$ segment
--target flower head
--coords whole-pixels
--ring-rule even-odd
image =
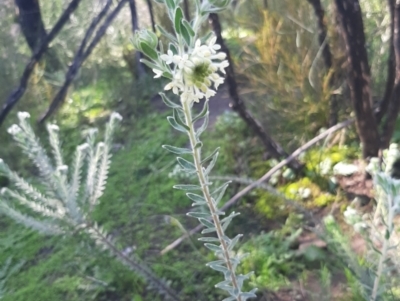
[[[202,44],[200,40],[197,40],[193,48],[182,54],[177,55],[170,50],[159,57],[168,65],[174,64],[174,68],[172,71],[173,79],[165,86],[164,90],[172,90],[173,93],[181,96],[181,102],[191,101],[196,102],[204,98],[208,99],[216,94],[216,89],[225,81],[217,72],[219,71],[225,73],[225,68],[230,64],[225,60],[226,54],[222,52],[217,52],[221,47],[216,42],[216,38],[214,37],[209,40],[207,44]],[[155,69],[156,78],[160,76],[160,70]],[[214,86],[215,90],[211,87]]]

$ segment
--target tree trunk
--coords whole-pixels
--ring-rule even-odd
[[[42,20],[41,12],[38,0],[15,0],[15,3],[18,8],[19,12],[18,17],[18,21],[22,32],[33,54],[37,47],[39,47],[45,39],[47,34]]]
[[[386,114],[392,99],[394,85],[395,81],[396,71],[396,62],[394,44],[394,20],[395,0],[388,0],[388,4],[391,22],[391,28],[389,44],[389,51],[388,68],[387,72],[388,72],[386,84],[385,92],[377,112],[376,115],[377,121],[380,122],[385,114]]]
[[[363,158],[379,156],[380,143],[377,122],[375,118],[372,106],[372,98],[370,86],[370,69],[368,61],[367,52],[365,46],[365,39],[361,9],[358,0],[335,0],[335,3],[340,23],[341,31],[345,41],[348,59],[348,82],[350,90],[352,102],[356,117],[356,123],[357,129],[362,145]]]
[[[396,123],[400,108],[400,5],[399,1],[396,1],[394,8],[393,30],[394,34],[393,41],[394,53],[396,65],[395,70],[395,81],[393,91],[389,108],[387,115],[387,119],[385,123],[383,129],[381,145],[383,149],[389,147],[390,141],[393,135]]]
[[[241,98],[239,96],[237,89],[237,85],[232,61],[230,57],[230,53],[224,42],[221,34],[222,30],[218,15],[213,13],[209,17],[209,21],[217,38],[217,42],[221,47],[221,51],[226,53],[229,65],[226,69],[226,81],[228,85],[229,93],[232,100],[231,106],[254,132],[257,135],[264,145],[266,150],[273,158],[280,159],[288,156],[281,146],[272,139],[262,126],[252,115],[247,109]],[[296,171],[299,171],[302,167],[301,163],[295,160],[290,163],[289,166]]]
[[[131,13],[131,20],[133,33],[135,33],[135,31],[139,30],[137,12],[135,0],[129,0],[129,4]],[[136,77],[138,78],[142,78],[145,74],[145,70],[141,62],[140,63],[141,56],[139,51],[135,51],[136,71]]]
[[[318,38],[320,47],[323,47],[322,54],[325,66],[328,71],[332,68],[332,55],[329,44],[327,41],[327,29],[325,21],[325,12],[323,8],[320,0],[307,0],[313,7],[315,15],[317,19],[318,33]],[[331,94],[329,100],[329,126],[331,127],[338,123],[338,112],[339,108],[338,101],[338,95]],[[330,78],[329,82],[329,86],[332,87],[334,86],[336,79],[336,74],[333,74]]]

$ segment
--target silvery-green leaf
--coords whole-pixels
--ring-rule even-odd
[[[175,4],[174,0],[165,0],[165,2],[169,10],[174,10],[175,8]]]
[[[196,218],[206,218],[204,219],[210,218],[210,213],[206,212],[191,212],[187,213],[187,216],[190,216]]]
[[[215,227],[211,227],[213,228],[207,228],[202,230],[201,234],[205,234],[215,232],[216,231]]]
[[[192,122],[194,123],[201,118],[203,118],[209,111],[209,109],[208,100],[206,100],[203,106],[203,108],[201,112],[195,117],[194,117]]]
[[[215,285],[215,287],[216,287],[229,292],[230,291],[234,292],[233,291],[234,287],[232,285],[231,280],[227,280],[220,282]],[[225,298],[224,300],[226,300]],[[234,298],[233,300],[235,300]]]
[[[212,193],[211,195],[215,203],[216,204],[220,203],[219,202],[222,198],[227,188],[231,182],[229,182],[231,181],[227,182],[222,185],[213,192]]]
[[[160,69],[160,67],[156,64],[149,61],[145,59],[141,59],[140,62],[144,64],[150,68],[153,69]]]
[[[217,161],[219,153],[218,151],[213,157],[211,161],[207,167],[205,171],[205,174],[208,175],[211,171],[215,165]]]
[[[167,119],[171,126],[177,130],[182,132],[186,132],[185,133],[189,130],[188,129],[182,126],[177,123],[174,117],[170,116],[168,116]]]
[[[152,49],[150,46],[143,42],[141,42],[140,45],[142,52],[150,58],[155,61],[158,59],[158,55],[156,50]]]
[[[194,164],[180,157],[177,157],[177,160],[179,164],[184,170],[195,171],[196,171],[196,168]]]
[[[231,241],[228,247],[228,250],[231,251],[232,251],[234,247],[242,236],[244,235],[241,234],[239,234],[235,236]]]
[[[186,195],[193,201],[197,203],[206,203],[206,201],[204,197],[200,195],[192,193],[187,193]]]
[[[206,114],[203,120],[203,122],[202,126],[197,129],[196,133],[196,137],[199,138],[203,132],[204,132],[208,125],[209,119],[209,114]]]
[[[156,27],[161,33],[163,35],[169,40],[173,42],[177,42],[176,37],[171,34],[161,26],[160,25],[156,25]],[[178,54],[176,53],[178,52],[174,53],[174,54]]]
[[[174,108],[173,111],[173,116],[175,120],[177,123],[188,131],[189,131],[189,127],[185,124],[184,120],[182,120],[182,116],[178,113],[182,110]]]
[[[234,217],[240,214],[241,213],[234,213],[234,212],[227,217],[221,220],[222,227],[224,230],[225,231]]]
[[[219,242],[219,239],[215,237],[201,237],[197,239],[200,241],[211,242]],[[219,260],[218,263],[216,261],[216,265],[217,264],[220,264]],[[224,262],[222,259],[222,263]]]
[[[219,152],[220,148],[221,147],[217,147],[211,154],[204,159],[202,160],[201,164],[203,165],[212,159],[215,155],[215,154]]]
[[[162,145],[162,149],[163,148],[171,152],[179,155],[192,153],[192,150],[185,148],[181,148],[168,145]]]
[[[253,298],[257,297],[255,293],[251,292],[242,292],[241,294],[240,292],[240,297],[243,299],[240,299],[244,301],[247,300],[249,298]]]
[[[183,13],[181,8],[179,6],[175,9],[174,18],[174,28],[177,34],[181,34],[181,21],[183,17]]]
[[[163,102],[169,107],[175,109],[181,109],[181,106],[177,104],[172,101],[163,93],[159,93],[159,94],[162,98]]]
[[[208,265],[211,269],[224,273],[228,271],[228,270],[225,266],[221,265],[213,264],[207,264],[207,267]]]
[[[182,24],[188,32],[192,39],[195,35],[195,31],[194,33],[193,29],[190,24],[187,20],[183,19],[182,22]]]
[[[219,252],[223,252],[222,248],[220,246],[210,243],[206,243],[203,245],[212,251],[219,253]]]
[[[173,188],[183,190],[201,190],[201,187],[197,185],[185,184],[177,184],[179,185],[174,185]]]
[[[174,55],[177,55],[178,53],[177,46],[176,48],[175,44],[171,43],[169,43],[169,50],[171,50]]]
[[[205,226],[205,227],[210,228],[215,228],[213,222],[212,222],[207,219],[203,218],[199,218],[199,222]]]
[[[180,28],[181,33],[187,46],[190,46],[192,42],[192,39],[190,34],[185,26],[181,25]]]

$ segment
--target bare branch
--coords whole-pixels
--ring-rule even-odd
[[[85,46],[93,33],[95,29],[106,14],[109,8],[111,2],[110,0],[99,14],[92,22],[76,54],[72,64],[70,66],[66,75],[65,81],[59,91],[54,98],[48,109],[39,119],[39,123],[43,123],[60,105],[64,101],[69,87],[72,82],[75,78],[78,72],[84,61],[88,58],[103,36],[109,26],[121,10],[123,6],[128,0],[121,0],[115,8],[112,10],[104,21],[101,27],[97,30],[96,34],[85,50]]]
[[[41,44],[36,50],[32,56],[29,62],[26,66],[21,78],[19,86],[13,90],[6,100],[1,109],[0,116],[0,127],[8,114],[17,103],[24,94],[25,92],[31,75],[37,62],[41,59],[42,56],[46,51],[50,43],[56,36],[63,27],[68,20],[70,16],[77,8],[81,0],[72,0],[66,9],[60,17],[57,22]]]

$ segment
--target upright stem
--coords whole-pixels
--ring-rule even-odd
[[[188,100],[183,102],[183,107],[186,123],[189,128],[188,134],[190,141],[192,149],[192,153],[199,181],[204,197],[206,201],[212,217],[216,230],[217,235],[223,251],[224,256],[224,260],[227,268],[230,272],[231,276],[232,285],[236,291],[240,291],[238,284],[236,275],[234,267],[232,266],[231,259],[226,241],[224,239],[225,235],[217,212],[217,208],[211,196],[208,185],[207,177],[204,172],[204,168],[202,167],[201,160],[200,148],[195,147],[199,141],[196,136],[194,126],[192,121],[191,106]],[[238,296],[236,301],[240,301],[242,300],[240,296]]]
[[[388,253],[390,236],[392,233],[393,229],[393,225],[394,211],[392,207],[393,207],[392,196],[388,196],[388,211],[387,230],[389,234],[390,235],[385,235],[385,240],[384,240],[380,258],[379,260],[378,267],[375,280],[374,283],[370,301],[375,301],[377,297],[380,281],[384,266],[384,262],[386,261],[387,251]]]

